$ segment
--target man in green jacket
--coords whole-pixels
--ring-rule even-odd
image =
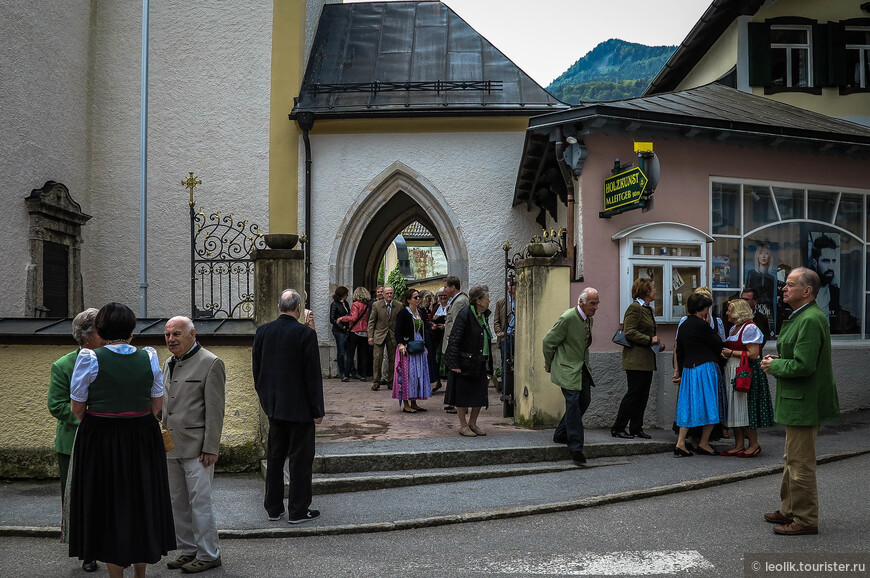
[[[793,309],[793,313],[783,323],[777,342],[778,356],[766,356],[761,363],[763,370],[777,378],[775,421],[786,425],[785,460],[781,489],[781,507],[777,512],[763,514],[768,522],[777,524],[772,531],[783,535],[818,534],[818,497],[816,477],[816,439],[820,424],[839,416],[839,404],[833,374],[829,323],[825,314],[815,302],[820,286],[818,273],[800,266],[788,275],[783,291],[783,301]]]
[[[96,331],[94,323],[98,310],[90,307],[77,315],[72,322],[72,335],[79,345],[77,349],[67,354],[52,364],[50,382],[48,392],[48,410],[57,421],[55,444],[58,460],[62,499],[65,494],[67,477],[75,436],[80,421],[71,412],[70,383],[77,356],[82,348],[95,349],[103,346],[105,342]],[[95,572],[98,568],[97,561],[87,561],[82,562],[82,569],[88,572]]]
[[[582,290],[578,298],[577,307],[569,309],[560,316],[553,327],[543,339],[543,351],[545,362],[545,371],[551,375],[551,381],[561,388],[566,404],[566,410],[554,434],[554,441],[558,443],[567,443],[574,463],[580,467],[587,462],[583,454],[584,432],[582,418],[591,401],[590,387],[594,385],[589,365],[589,348],[592,342],[592,318],[599,307],[599,293],[590,286]]]

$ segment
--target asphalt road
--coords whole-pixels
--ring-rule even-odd
[[[838,554],[843,562],[865,562],[865,572],[835,572],[832,576],[870,576],[870,547],[864,525],[870,517],[870,504],[866,497],[866,472],[870,471],[870,456],[866,455],[820,466],[819,475],[821,510],[820,535],[787,537],[775,535],[760,514],[777,509],[780,477],[773,475],[707,489],[573,511],[511,519],[374,534],[222,541],[224,566],[207,572],[207,576],[393,577],[548,576],[654,576],[719,577],[744,576],[744,557],[754,562],[753,553],[790,554],[788,560],[797,561],[808,553]],[[66,548],[55,539],[23,538],[0,538],[0,576],[85,576],[74,561],[66,557]],[[764,571],[746,576],[825,576],[821,572],[795,573]],[[535,492],[535,475],[513,480],[530,492]],[[164,564],[148,567],[150,576],[173,576]],[[420,489],[420,500],[428,499],[425,489]],[[94,576],[107,575],[104,568]]]

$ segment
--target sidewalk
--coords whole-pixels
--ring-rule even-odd
[[[586,430],[588,468],[571,467],[565,446],[552,443],[552,430],[533,431],[514,428],[509,419],[501,418],[501,406],[492,390],[490,410],[482,412],[479,423],[488,433],[487,437],[465,438],[457,435],[457,417],[443,413],[440,393],[422,405],[432,410],[421,414],[402,414],[387,390],[372,392],[369,384],[327,381],[327,417],[318,429],[315,492],[312,507],[322,511],[320,519],[300,526],[288,526],[285,516],[278,522],[268,522],[262,506],[264,483],[259,473],[216,475],[214,492],[216,516],[222,538],[245,538],[371,532],[465,522],[575,509],[732,482],[770,474],[771,496],[777,496],[781,469],[784,427],[760,431],[761,455],[751,459],[696,456],[678,459],[670,454],[676,437],[671,431],[649,430],[653,440],[615,440],[607,430]],[[58,536],[61,492],[57,481],[0,482],[0,535]],[[870,410],[851,413],[822,427],[818,440],[819,463],[870,453]],[[345,478],[345,489],[327,490],[330,484]],[[503,475],[511,468],[521,468],[520,475]],[[820,466],[819,480],[824,483],[824,465]],[[374,476],[373,483],[363,483],[364,476]],[[474,473],[474,479],[462,479],[463,474]],[[715,446],[726,450],[726,439]],[[395,481],[400,487],[387,487]]]

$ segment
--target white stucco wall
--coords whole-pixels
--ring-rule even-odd
[[[203,183],[196,191],[196,205],[258,223],[266,231],[268,199],[269,103],[271,62],[272,3],[235,2],[231,9],[225,3],[152,3],[150,19],[148,182],[148,315],[153,317],[189,313],[189,219],[187,190],[179,184],[192,170]],[[85,305],[100,305],[110,300],[125,302],[139,314],[139,129],[141,5],[101,1],[94,8],[94,68],[92,78],[92,130],[91,189],[83,210],[95,216],[86,229],[84,253]]]
[[[521,155],[524,134],[520,132],[483,133],[312,135],[313,187],[311,246],[311,301],[318,328],[328,328],[328,309],[331,282],[329,263],[341,224],[348,216],[350,208],[372,184],[372,180],[397,160],[417,172],[442,195],[457,221],[454,225],[463,237],[469,258],[469,277],[462,280],[464,291],[476,284],[488,284],[494,300],[500,297],[504,276],[502,244],[509,239],[514,247],[523,246],[538,229],[532,215],[521,208],[511,208],[518,163]],[[332,344],[331,332],[319,331],[322,344]],[[304,197],[300,195],[300,230],[304,229]],[[300,191],[304,190],[304,182],[300,180]]]
[[[0,316],[24,316],[26,269],[29,259],[28,218],[24,199],[32,189],[41,187],[48,180],[60,181],[68,187],[74,200],[82,203],[87,187],[87,95],[89,0],[50,1],[4,0],[0,5],[0,143],[0,198],[5,218],[0,234]]]

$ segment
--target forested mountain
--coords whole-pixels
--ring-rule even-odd
[[[616,39],[610,39],[600,44],[576,62],[546,88],[554,95],[565,102],[576,104],[583,102],[621,99],[640,96],[677,48],[676,46],[648,46]]]

